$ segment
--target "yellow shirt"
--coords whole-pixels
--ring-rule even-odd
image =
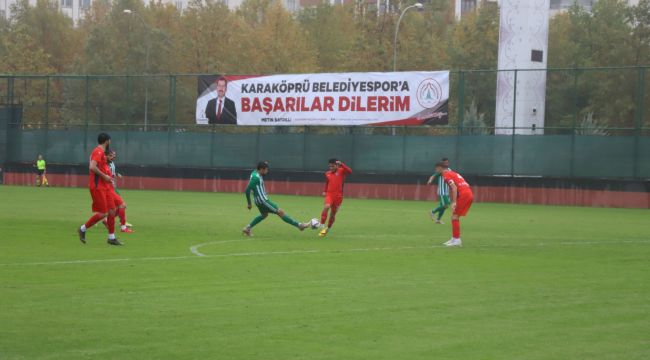
[[[38,170],[45,170],[46,168],[46,164],[45,160],[37,160],[36,165]]]

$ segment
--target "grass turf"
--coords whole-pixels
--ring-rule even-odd
[[[650,359],[650,275],[650,212],[642,210],[476,204],[463,222],[464,249],[436,247],[450,236],[450,225],[436,226],[426,216],[432,203],[347,199],[330,236],[320,240],[315,231],[300,232],[272,216],[254,229],[255,238],[244,242],[239,230],[256,214],[246,210],[243,195],[179,192],[123,191],[136,234],[122,236],[126,247],[108,247],[104,231],[101,225],[88,231],[88,245],[80,245],[74,230],[89,217],[89,195],[85,189],[0,187],[0,358],[219,359]],[[321,198],[273,196],[284,210],[303,221],[320,214]],[[207,243],[198,249],[205,257],[191,254],[190,246]]]

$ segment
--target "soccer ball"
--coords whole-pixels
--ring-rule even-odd
[[[318,219],[314,218],[310,220],[310,225],[312,229],[316,229],[317,228],[320,226],[320,223]]]

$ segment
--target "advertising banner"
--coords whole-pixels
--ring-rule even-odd
[[[232,124],[254,126],[346,126],[369,125],[443,125],[448,123],[449,71],[431,72],[353,73],[333,73],[254,76],[230,76],[212,75],[199,77],[196,116],[197,124]]]

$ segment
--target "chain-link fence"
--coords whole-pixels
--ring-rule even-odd
[[[545,111],[544,122],[525,129],[536,135],[520,135],[515,101],[509,135],[502,135],[503,125],[495,126],[498,71],[458,71],[450,73],[449,125],[413,127],[257,127],[195,124],[195,108],[197,93],[197,75],[105,76],[56,75],[52,76],[0,76],[0,125],[0,129],[6,129],[5,144],[0,141],[0,160],[16,162],[31,161],[41,152],[50,163],[83,163],[96,141],[96,134],[101,131],[110,131],[122,164],[148,166],[249,168],[260,159],[270,160],[275,168],[298,170],[320,170],[327,159],[334,156],[348,160],[358,171],[384,173],[421,173],[430,171],[434,161],[443,156],[449,157],[456,168],[468,174],[577,177],[650,178],[650,67],[622,67],[536,70],[512,70],[515,79],[525,71],[544,71],[546,75]]]

